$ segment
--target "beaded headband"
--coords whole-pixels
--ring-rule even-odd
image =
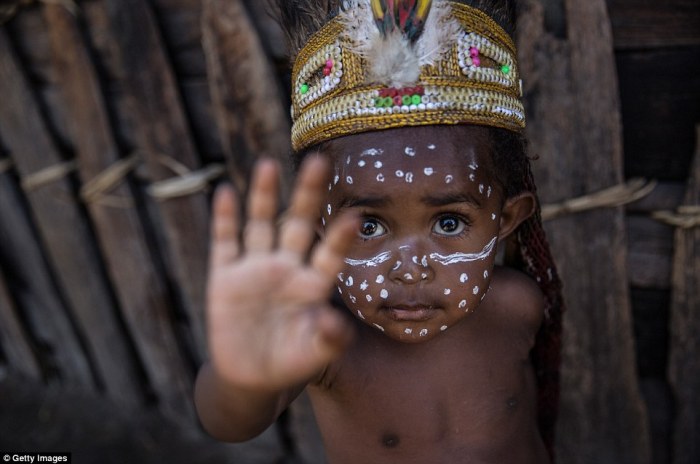
[[[517,66],[515,45],[507,33],[490,17],[478,9],[452,1],[398,1],[357,0],[346,1],[344,10],[312,36],[296,58],[292,73],[292,147],[298,151],[327,140],[359,132],[407,126],[468,123],[495,126],[521,133],[525,125],[521,83]]]

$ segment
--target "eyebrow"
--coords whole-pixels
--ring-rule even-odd
[[[421,198],[421,201],[430,206],[438,207],[458,203],[467,203],[472,205],[477,208],[481,208],[482,204],[473,195],[462,193],[445,193],[447,194],[433,195],[427,195]]]
[[[344,199],[339,206],[342,210],[343,208],[362,207],[372,207],[377,208],[388,205],[390,202],[388,198],[379,196],[368,196],[364,197],[352,196]]]

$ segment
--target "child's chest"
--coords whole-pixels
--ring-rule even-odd
[[[423,456],[415,462],[455,462],[453,452],[469,458],[466,462],[488,462],[477,457],[497,454],[504,448],[520,446],[511,440],[523,441],[523,435],[531,439],[535,436],[535,393],[534,378],[526,349],[520,349],[510,340],[475,340],[471,346],[447,344],[438,350],[407,350],[404,355],[376,349],[370,344],[358,347],[347,354],[339,368],[331,376],[328,388],[314,387],[311,392],[318,419],[328,446],[334,443],[343,448],[354,442],[352,450],[386,454],[389,462],[393,459]]]

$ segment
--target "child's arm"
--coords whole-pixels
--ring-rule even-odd
[[[328,166],[324,160],[316,157],[308,160],[301,169],[290,207],[279,229],[276,225],[277,193],[277,166],[271,161],[261,162],[255,172],[248,201],[247,222],[239,239],[238,203],[231,188],[221,187],[215,195],[212,228],[213,233],[207,292],[207,320],[210,361],[200,370],[195,387],[195,403],[201,421],[206,430],[220,440],[241,441],[254,437],[270,425],[311,379],[339,354],[350,338],[350,332],[341,315],[329,306],[328,299],[336,276],[343,266],[343,259],[356,234],[357,221],[349,217],[339,218],[329,227],[324,239],[307,255],[314,240],[315,230],[326,183]]]

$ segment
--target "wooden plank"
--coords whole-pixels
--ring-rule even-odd
[[[671,307],[671,345],[669,361],[669,377],[676,401],[676,420],[674,426],[674,464],[688,464],[700,462],[700,444],[697,439],[700,433],[700,371],[700,226],[684,230],[679,228],[676,232],[676,247],[674,257],[672,302]],[[685,199],[685,205],[700,205],[700,125],[696,128],[697,144],[693,166],[690,172]]]
[[[152,183],[163,181],[179,176],[170,166],[174,165],[189,172],[196,171],[201,167],[175,76],[170,65],[153,13],[145,2],[138,0],[111,0],[106,3],[115,46],[113,50],[122,69],[123,87],[129,103],[129,118],[135,129],[134,149],[142,154],[146,162],[147,174]],[[157,212],[156,223],[162,221],[162,232],[167,241],[165,253],[166,270],[175,284],[184,313],[187,338],[191,339],[192,355],[197,364],[205,358],[204,312],[203,307],[208,245],[208,201],[202,188],[200,191],[160,200],[153,206]]]
[[[668,0],[661,2],[650,0],[607,0],[608,8],[612,24],[615,49],[633,49],[688,46],[695,46],[700,45],[700,3],[695,0]]]
[[[618,53],[616,58],[620,87],[621,106],[624,123],[624,145],[626,154],[625,173],[628,177],[643,177],[669,181],[685,181],[689,169],[694,146],[694,126],[700,119],[700,46],[686,48],[645,51],[631,51]]]
[[[630,285],[635,287],[653,289],[669,289],[671,285],[671,277],[674,231],[672,227],[657,221],[647,216],[634,215],[626,217],[626,224],[628,243],[627,265]]]
[[[220,136],[229,165],[230,174],[236,186],[242,191],[246,189],[250,170],[256,158],[265,156],[279,159],[284,167],[282,191],[288,193],[291,177],[288,158],[290,147],[290,128],[287,109],[282,107],[283,95],[275,78],[274,70],[270,62],[241,0],[204,0],[202,22],[204,47],[211,89]]]
[[[10,369],[20,373],[34,380],[40,380],[43,376],[39,365],[33,353],[30,341],[18,318],[18,312],[11,297],[3,276],[0,271],[0,346]],[[0,177],[6,175],[0,173]]]
[[[547,225],[548,234],[563,282],[567,310],[564,317],[560,414],[557,431],[557,457],[559,463],[642,464],[650,462],[650,448],[647,416],[636,378],[634,347],[626,265],[626,248],[622,208],[593,211],[550,221]],[[533,152],[541,156],[534,169],[543,203],[553,203],[618,184],[622,179],[622,152],[619,104],[610,26],[603,0],[586,1],[563,0],[566,34],[558,38],[545,30],[543,4],[537,0],[524,1],[518,39],[528,118],[527,132]]]
[[[123,162],[113,136],[97,77],[73,16],[60,5],[48,4],[44,6],[53,46],[53,70],[56,81],[62,90],[80,176],[83,182],[82,192],[95,227],[110,277],[114,285],[123,316],[145,370],[145,374],[158,400],[158,406],[166,414],[186,420],[193,420],[194,413],[191,401],[192,370],[187,367],[173,333],[173,321],[172,302],[167,293],[166,287],[154,264],[146,231],[136,208],[128,176],[118,175],[116,181],[98,188],[88,190],[104,172]],[[121,207],[112,206],[105,202],[105,192],[121,200]]]
[[[104,280],[101,260],[82,210],[76,202],[68,176],[71,169],[67,169],[56,177],[40,181],[38,176],[56,167],[71,168],[69,163],[64,162],[44,123],[41,111],[33,96],[31,87],[23,77],[18,64],[9,50],[3,50],[6,73],[3,83],[6,95],[0,114],[3,125],[0,131],[13,156],[17,171],[24,180],[25,195],[33,213],[37,229],[45,246],[48,258],[89,356],[98,379],[99,387],[114,399],[126,404],[137,404],[144,400],[137,374],[137,367],[119,320],[109,284]]]

